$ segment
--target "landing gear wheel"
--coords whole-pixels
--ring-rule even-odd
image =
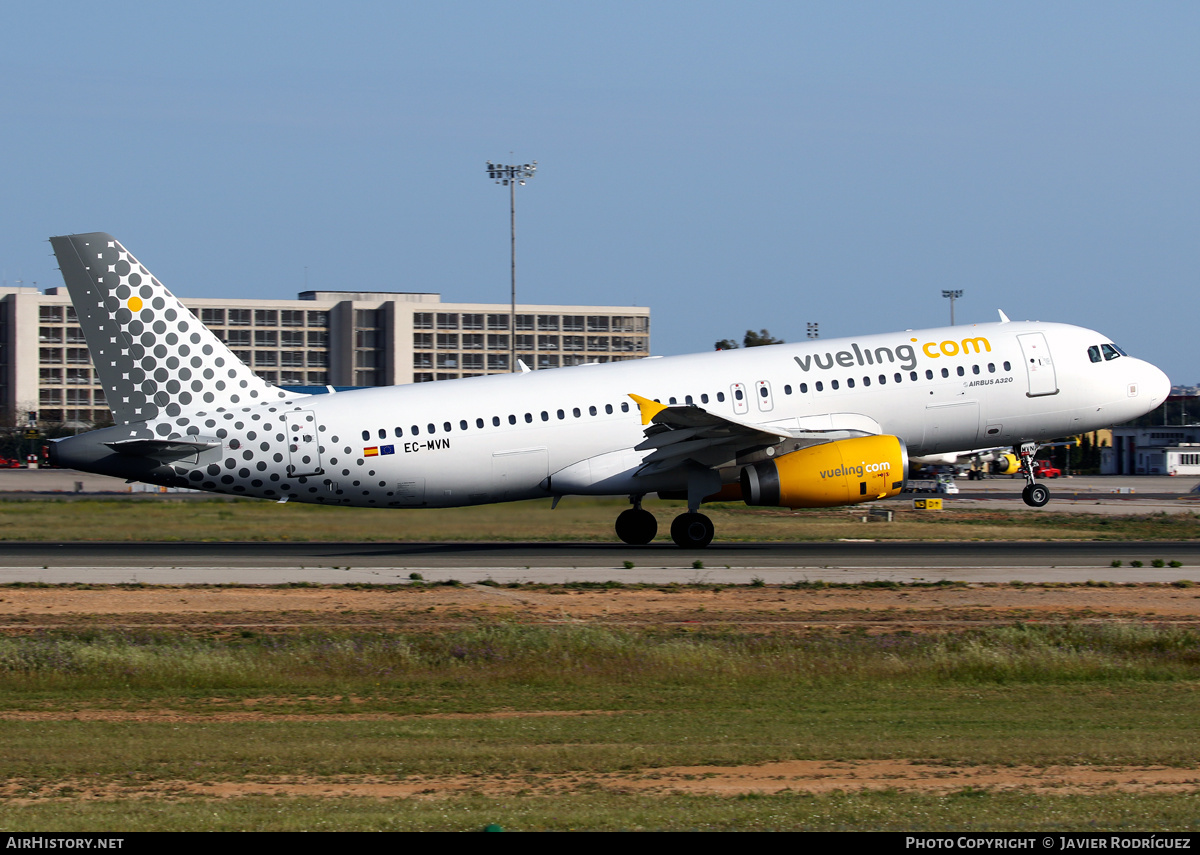
[[[713,539],[715,531],[713,524],[707,516],[698,513],[688,512],[675,518],[671,526],[671,535],[674,542],[683,549],[698,549],[706,547]]]
[[[658,526],[656,518],[648,511],[638,508],[631,508],[622,512],[618,517],[615,524],[616,532],[620,540],[627,544],[636,545],[648,544],[656,536]]]
[[[1023,501],[1028,505],[1032,507],[1042,507],[1046,505],[1050,498],[1050,492],[1048,488],[1041,484],[1033,484],[1026,487],[1022,492]]]

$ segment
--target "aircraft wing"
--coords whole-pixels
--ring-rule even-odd
[[[708,467],[721,466],[748,452],[773,446],[797,437],[796,432],[769,426],[754,424],[716,415],[694,405],[672,406],[631,394],[640,409],[646,437],[634,450],[649,452],[643,459],[643,465],[637,474],[645,475],[668,471],[689,461]]]

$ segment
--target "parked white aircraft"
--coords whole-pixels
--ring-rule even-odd
[[[844,505],[897,495],[905,482],[909,456],[1009,444],[1027,465],[1040,441],[1120,423],[1148,412],[1166,398],[1170,382],[1160,369],[1123,353],[1101,333],[1060,324],[1002,322],[457,380],[307,396],[284,391],[260,379],[111,236],[97,233],[50,238],[117,426],[56,441],[48,451],[55,464],[145,482],[262,498],[369,507],[442,507],[570,495],[627,495],[633,505],[616,519],[617,534],[625,543],[647,543],[656,535],[656,519],[640,505],[646,494],[686,497],[689,510],[673,520],[671,536],[682,547],[704,547],[713,537],[713,524],[698,511],[704,499],[744,500],[747,504],[795,508]],[[1050,495],[1026,467],[1025,502],[1041,507]]]

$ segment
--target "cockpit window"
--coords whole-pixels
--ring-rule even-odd
[[[1114,345],[1105,343],[1101,345],[1102,352],[1105,360],[1110,360],[1118,358],[1123,355]]]
[[[1098,363],[1102,361],[1101,353],[1099,346],[1090,346],[1088,349],[1088,355],[1092,363]]]

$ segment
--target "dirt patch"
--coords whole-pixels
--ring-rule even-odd
[[[1005,586],[967,585],[949,587],[820,589],[695,587],[583,590],[564,588],[511,589],[476,585],[457,587],[432,586],[389,589],[207,587],[101,588],[0,588],[0,633],[20,634],[41,629],[82,627],[147,628],[200,632],[280,631],[301,628],[421,631],[499,619],[531,624],[583,622],[617,626],[722,626],[789,631],[851,627],[879,631],[920,631],[1017,621],[1108,620],[1190,624],[1200,622],[1200,588],[1177,588],[1167,585],[1127,585],[1108,587]]]
[[[268,721],[308,722],[401,721],[428,719],[455,720],[484,720],[545,717],[611,716],[637,714],[624,711],[592,710],[538,711],[491,711],[483,713],[441,713],[408,715],[383,713],[301,713],[249,711],[220,711],[202,714],[197,714],[176,710],[133,710],[88,709],[69,711],[43,711],[29,710],[0,712],[0,721],[53,721],[163,723],[195,724],[200,723],[248,723]]]
[[[620,773],[523,774],[519,776],[417,776],[399,779],[366,776],[357,778],[290,778],[200,782],[189,781],[119,782],[61,780],[49,785],[13,779],[0,784],[0,798],[17,802],[59,798],[112,800],[116,799],[231,798],[251,796],[409,798],[444,798],[467,794],[501,797],[518,793],[530,795],[559,795],[601,791],[628,793],[715,795],[792,792],[813,793],[891,790],[941,795],[971,788],[998,792],[1015,790],[1043,794],[1081,794],[1102,792],[1167,793],[1195,792],[1200,779],[1198,770],[1161,767],[1048,766],[1044,767],[945,766],[902,760],[872,761],[789,761],[750,766],[719,767],[715,766],[667,767]]]

